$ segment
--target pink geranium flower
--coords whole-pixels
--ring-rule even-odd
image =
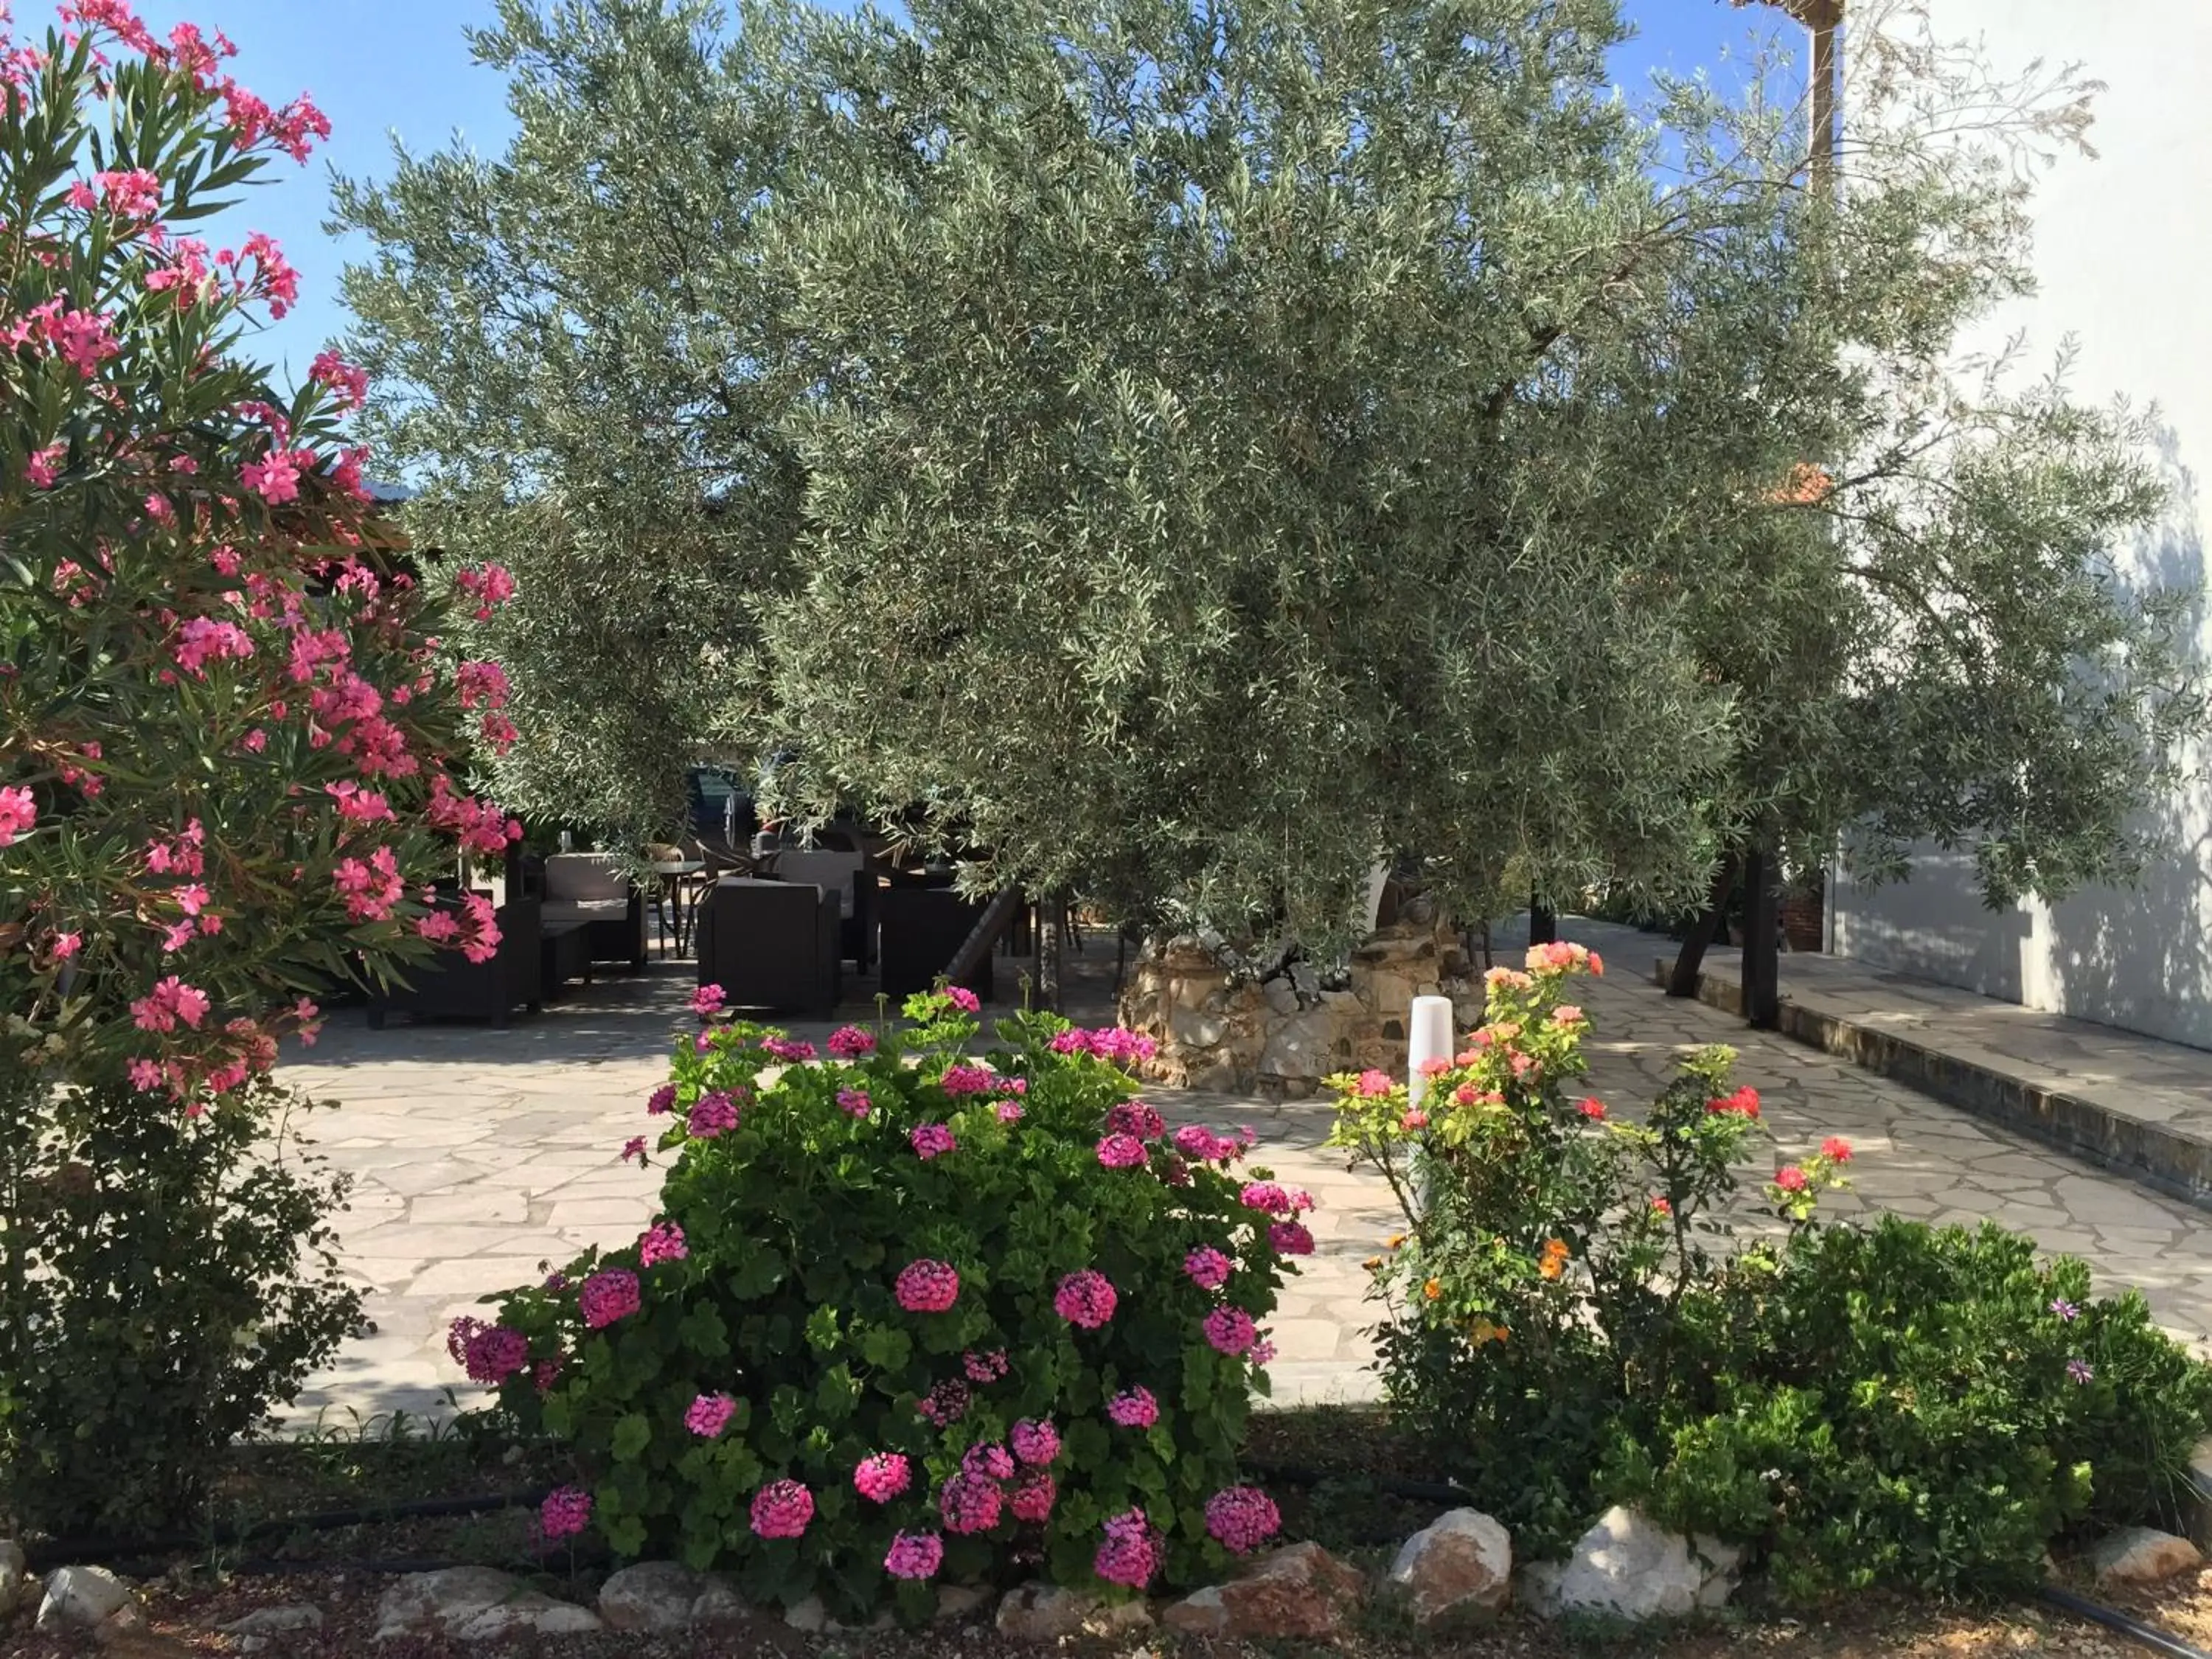
[[[815,1504],[811,1492],[796,1480],[782,1479],[769,1482],[755,1493],[750,1510],[750,1528],[756,1535],[764,1539],[794,1539],[804,1535],[815,1514]]]
[[[828,1050],[833,1057],[848,1060],[863,1058],[874,1053],[878,1045],[874,1036],[863,1029],[849,1025],[835,1031],[828,1040]]]
[[[1054,1309],[1066,1322],[1085,1329],[1100,1328],[1112,1318],[1118,1300],[1115,1288],[1103,1274],[1090,1268],[1066,1275],[1060,1283],[1054,1298]]]
[[[1230,1276],[1233,1263],[1225,1254],[1212,1247],[1202,1247],[1193,1250],[1186,1256],[1184,1266],[1187,1275],[1203,1290],[1218,1290]]]
[[[736,1411],[737,1401],[726,1393],[698,1395],[686,1412],[685,1426],[695,1436],[710,1439],[719,1437]]]
[[[950,1310],[958,1299],[960,1283],[957,1270],[949,1263],[925,1259],[913,1261],[899,1272],[894,1291],[902,1307],[912,1312],[942,1312]]]
[[[907,1490],[912,1479],[908,1458],[897,1453],[882,1453],[863,1459],[854,1471],[854,1485],[861,1496],[878,1504],[887,1504]]]
[[[636,1274],[623,1269],[605,1269],[592,1274],[585,1280],[579,1292],[579,1304],[586,1326],[597,1330],[638,1310],[642,1304]]]
[[[1158,1423],[1159,1413],[1157,1400],[1148,1389],[1138,1387],[1114,1395],[1108,1402],[1107,1412],[1110,1419],[1119,1426],[1150,1429]]]
[[[1276,1504],[1263,1492],[1254,1487],[1230,1487],[1217,1493],[1206,1504],[1206,1530],[1233,1553],[1243,1555],[1257,1548],[1280,1530],[1280,1516]]]
[[[1124,1133],[1113,1133],[1103,1137],[1097,1145],[1096,1154],[1099,1164],[1108,1168],[1130,1168],[1146,1164],[1147,1155],[1144,1143],[1133,1135]]]
[[[1243,1310],[1232,1307],[1218,1307],[1208,1313],[1202,1327],[1208,1341],[1217,1351],[1231,1357],[1245,1354],[1257,1341],[1256,1328],[1251,1316]]]
[[[1133,1509],[1104,1522],[1105,1537],[1094,1557],[1094,1569],[1099,1577],[1108,1582],[1134,1589],[1144,1589],[1159,1571],[1164,1558],[1164,1545],[1139,1509]]]
[[[556,1540],[581,1533],[589,1523],[593,1501],[589,1494],[574,1486],[564,1486],[549,1494],[541,1506],[540,1528],[547,1540]]]
[[[884,1569],[890,1577],[909,1580],[926,1580],[934,1576],[942,1565],[944,1546],[940,1536],[932,1534],[900,1533],[894,1539],[885,1556]]]

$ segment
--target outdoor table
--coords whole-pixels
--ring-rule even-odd
[[[665,920],[672,911],[673,926],[667,930],[672,934],[673,949],[677,956],[683,956],[686,945],[688,914],[685,901],[685,884],[692,878],[706,875],[709,866],[705,860],[678,860],[655,861],[646,866],[659,883],[655,896],[656,916]],[[664,959],[668,947],[664,946]]]

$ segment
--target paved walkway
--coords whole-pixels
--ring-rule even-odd
[[[2212,1053],[2014,1004],[1850,960],[1814,953],[1784,955],[1779,966],[1784,1025],[1790,1034],[2002,1123],[2005,1123],[2212,1210]],[[1705,963],[1700,994],[1730,1010],[1741,1007],[1741,952],[1717,948]],[[1644,934],[1633,948],[1639,973],[1675,954],[1671,940]]]
[[[301,1400],[295,1419],[447,1410],[445,1389],[475,1397],[443,1350],[445,1323],[487,1293],[533,1279],[586,1246],[628,1243],[650,1218],[659,1174],[620,1163],[620,1145],[647,1127],[641,1111],[675,1031],[690,1029],[686,964],[609,981],[508,1030],[404,1025],[370,1033],[356,1015],[336,1019],[317,1048],[288,1056],[282,1079],[340,1105],[314,1121],[320,1150],[359,1182],[341,1234],[345,1267],[367,1288],[374,1332],[351,1341]],[[1684,1048],[1724,1041],[1742,1051],[1739,1076],[1761,1091],[1782,1163],[1837,1133],[1854,1142],[1856,1191],[1832,1200],[1844,1212],[1882,1208],[1944,1223],[1997,1218],[2091,1262],[2103,1286],[2140,1285],[2166,1328],[2193,1341],[2212,1334],[2212,1218],[1796,1042],[1755,1032],[1704,1004],[1665,1000],[1648,981],[1650,937],[1571,921],[1566,933],[1603,948],[1616,968],[1583,999],[1594,1021],[1592,1088],[1622,1106],[1650,1100]],[[1274,1325],[1280,1358],[1273,1370],[1279,1400],[1371,1397],[1362,1262],[1399,1224],[1386,1190],[1326,1152],[1327,1106],[1160,1091],[1152,1096],[1174,1120],[1253,1125],[1262,1143],[1254,1158],[1317,1195],[1316,1253],[1287,1291]],[[827,1027],[793,1029],[818,1041]]]

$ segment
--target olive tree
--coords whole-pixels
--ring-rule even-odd
[[[1463,913],[1608,883],[1661,908],[1692,902],[1731,851],[1821,852],[1855,824],[1877,862],[1921,835],[1978,842],[1992,897],[2124,869],[2124,825],[2196,706],[2175,676],[2161,610],[2116,580],[2106,555],[2157,508],[2138,429],[2045,387],[1962,382],[1952,362],[1965,331],[2026,281],[2027,218],[2014,162],[2079,125],[2073,81],[2019,88],[1991,131],[1943,130],[1990,88],[1899,32],[1861,103],[1893,116],[1839,160],[1837,196],[1806,188],[1807,132],[1784,105],[1672,82],[1632,102],[1607,73],[1623,27],[1613,1],[931,0],[901,19],[763,3],[726,27],[704,6],[584,0],[545,11],[509,0],[478,50],[510,76],[521,132],[499,162],[452,150],[341,191],[341,216],[377,244],[349,280],[362,360],[402,392],[378,407],[380,437],[428,475],[440,534],[499,536],[523,586],[498,641],[537,730],[507,760],[510,798],[587,799],[634,824],[656,806],[643,774],[700,740],[797,752],[775,781],[796,809],[922,807],[926,827],[988,851],[978,878],[1090,891],[1127,914],[1341,938],[1377,860],[1408,855]]]

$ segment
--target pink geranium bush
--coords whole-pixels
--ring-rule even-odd
[[[281,1037],[312,1038],[325,987],[398,972],[442,949],[487,955],[498,940],[488,904],[428,890],[467,853],[498,854],[517,828],[471,792],[461,760],[468,740],[503,736],[504,676],[444,654],[441,607],[415,574],[377,549],[358,449],[343,424],[365,392],[361,373],[327,352],[289,392],[243,353],[262,314],[280,316],[297,300],[298,276],[265,234],[210,242],[203,227],[275,160],[303,159],[329,125],[306,97],[271,106],[231,78],[228,43],[185,23],[155,36],[121,0],[76,0],[43,30],[16,39],[0,12],[0,1173],[15,1214],[0,1235],[0,1468],[17,1516],[79,1531],[190,1509],[194,1448],[223,1444],[290,1391],[349,1321],[349,1300],[327,1274],[308,1292],[294,1272],[301,1243],[318,1249],[331,1187],[260,1156],[286,1098],[266,1082]],[[155,1462],[131,1473],[98,1460],[131,1448]]]
[[[1242,1166],[1249,1136],[1168,1124],[1134,1095],[1124,1042],[1042,1015],[1010,1019],[981,1053],[972,1000],[956,991],[914,998],[900,1028],[839,1034],[826,1057],[751,1025],[713,1024],[677,1044],[671,1082],[641,1106],[665,1121],[663,1215],[633,1248],[583,1258],[549,1281],[500,1297],[496,1316],[456,1328],[455,1354],[526,1428],[569,1443],[591,1490],[590,1522],[621,1555],[665,1554],[735,1571],[753,1599],[788,1604],[814,1595],[851,1620],[884,1604],[923,1617],[940,1584],[1043,1568],[1063,1583],[1136,1589],[1205,1579],[1274,1532],[1274,1507],[1237,1480],[1237,1455],[1249,1400],[1273,1355],[1264,1328],[1292,1259],[1273,1231],[1313,1202]]]

